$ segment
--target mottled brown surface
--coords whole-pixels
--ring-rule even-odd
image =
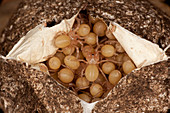
[[[21,0],[12,0],[7,2],[5,1],[1,4],[0,5],[0,35],[3,29],[4,29],[7,24],[9,20],[9,19],[12,15],[16,9]]]
[[[62,19],[69,18],[77,13],[83,4],[87,4],[87,11],[92,15],[102,17],[107,22],[112,21],[116,22],[127,29],[136,34],[141,36],[146,39],[150,40],[155,43],[159,44],[160,47],[165,48],[169,44],[170,30],[170,17],[169,17],[157,8],[151,4],[146,0],[47,0],[43,1],[39,0],[30,0],[24,1],[19,5],[17,12],[13,15],[4,31],[2,33],[0,40],[1,47],[0,48],[0,54],[5,55],[11,50],[15,43],[30,30],[43,21],[50,21],[55,20],[58,24]],[[111,15],[112,17],[107,16]]]
[[[168,15],[170,16],[170,1],[168,5],[168,1],[170,0],[149,0],[150,2],[160,9]]]
[[[138,35],[155,43],[159,44],[160,47],[164,48],[169,44],[170,34],[170,17],[163,13],[157,8],[151,4],[151,3],[146,0],[111,0],[111,2],[107,2],[103,3],[103,2],[94,3],[95,5],[91,6],[95,8],[94,14],[98,14],[98,15],[106,20],[110,21],[110,20],[115,22],[121,25],[121,26]],[[106,13],[113,16],[111,18],[104,13]]]
[[[28,113],[38,111],[44,113],[57,111],[58,112],[82,112],[82,108],[79,101],[78,97],[76,97],[74,93],[67,89],[59,85],[56,81],[46,74],[45,74],[34,69],[32,69],[28,68],[25,64],[12,60],[5,60],[1,58],[0,59],[0,108],[7,112],[15,113],[19,113],[23,112]]]
[[[125,111],[130,113],[135,111],[139,113],[144,112],[148,112],[159,113],[161,112],[166,113],[168,109],[169,107],[170,109],[170,77],[168,74],[168,68],[170,64],[166,61],[159,63],[145,67],[130,74],[123,78],[116,87],[112,90],[111,95],[110,95],[104,100],[96,104],[95,108],[94,108],[93,112],[102,113],[112,113],[117,112],[121,113],[125,112]]]

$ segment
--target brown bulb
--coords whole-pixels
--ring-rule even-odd
[[[93,97],[97,97],[97,98],[102,96],[103,92],[104,92],[102,86],[99,84],[93,83],[90,88],[90,92]]]
[[[62,53],[60,52],[58,52],[54,55],[59,58],[61,62],[62,65],[64,62],[65,55]]]
[[[118,70],[114,70],[109,74],[109,78],[108,76],[109,80],[109,82],[114,85],[116,85],[118,83],[122,76],[120,71]]]
[[[99,21],[95,23],[93,27],[93,32],[99,36],[101,37],[104,36],[107,29],[107,27],[104,22],[100,21]]]
[[[81,99],[89,103],[91,101],[91,97],[86,94],[82,93],[84,94],[80,94],[78,95],[80,99]]]
[[[136,68],[134,64],[133,64],[131,60],[127,60],[129,61],[125,61],[123,64],[123,70],[125,74],[128,74],[129,73]]]
[[[99,71],[96,65],[94,64],[89,64],[86,69],[85,71],[85,75],[87,79],[87,80],[92,82],[96,80],[98,78],[99,72]]]
[[[69,83],[73,80],[74,76],[73,72],[69,69],[68,68],[65,68],[61,69],[58,73],[58,78],[64,83]]]
[[[76,81],[76,86],[80,89],[85,89],[89,87],[89,81],[84,77],[79,77]]]
[[[101,48],[101,52],[104,57],[112,57],[116,52],[115,48],[111,45],[105,45]]]
[[[70,56],[66,56],[64,59],[64,61],[65,65],[66,65],[72,69],[78,69],[78,68],[80,65],[80,63],[76,57],[72,55],[68,55]]]
[[[78,35],[81,36],[85,36],[90,33],[90,26],[86,24],[81,24],[77,32]]]
[[[55,36],[55,41],[54,42],[56,46],[56,47],[61,48],[68,47],[66,46],[70,45],[71,40],[69,36],[65,35],[61,35],[56,37]]]
[[[50,57],[52,58],[48,59],[47,64],[50,69],[55,70],[59,69],[61,65],[61,62],[59,58],[57,57]]]
[[[92,45],[96,44],[96,42],[97,38],[96,40],[97,37],[95,33],[90,32],[85,38],[85,43],[90,44],[88,45]]]
[[[65,55],[70,55],[74,53],[75,49],[76,48],[72,46],[68,46],[62,49],[62,50]]]
[[[110,74],[111,71],[115,70],[115,65],[111,62],[107,62],[102,65],[102,69],[105,74]]]

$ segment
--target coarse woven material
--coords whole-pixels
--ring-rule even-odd
[[[30,0],[28,1],[22,1],[16,12],[11,18],[8,25],[4,30],[0,38],[0,54],[5,56],[19,40],[23,36],[30,30],[44,21],[46,21],[57,24],[66,18],[66,19],[70,18],[78,12],[78,10],[85,6],[88,14],[103,18],[106,23],[113,21],[132,32],[159,45],[161,48],[165,48],[168,44],[170,33],[170,21],[169,17],[151,4],[146,0],[100,0],[96,1],[90,0],[40,0]],[[53,112],[56,110],[59,112],[64,112],[68,111],[73,112],[83,112],[82,106],[80,104],[80,100],[76,97],[74,93],[56,83],[56,81],[46,74],[30,68],[24,64],[13,60],[6,60],[0,57],[0,107],[6,112],[30,112],[34,111],[43,112]],[[116,87],[112,90],[110,95],[105,99],[97,103],[92,112],[118,112],[131,111],[157,112],[166,112],[169,107],[169,90],[170,79],[168,76],[168,69],[169,65],[168,60],[151,66],[144,67],[137,71],[131,73],[123,78]]]
[[[79,98],[73,92],[66,88],[60,85],[52,78],[48,75],[44,73],[31,68],[24,63],[21,63],[14,60],[6,60],[0,57],[0,108],[4,110],[6,112],[13,113],[17,113],[26,112],[24,113],[36,112],[36,111],[44,113],[54,112],[56,111],[61,113],[62,112],[82,112],[82,106],[81,106]]]
[[[94,110],[93,108],[93,112],[100,113],[104,112],[111,113],[116,112],[120,113],[127,112],[131,113],[133,112],[160,113],[166,113],[170,107],[170,96],[169,92],[170,86],[170,77],[168,74],[168,68],[170,64],[167,60],[163,62],[157,63],[156,64],[144,67],[139,70],[136,70],[123,78],[121,80],[116,87],[114,87],[109,96],[105,99],[96,104]]]

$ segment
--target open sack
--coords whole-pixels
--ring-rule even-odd
[[[0,48],[0,53],[5,56],[0,56],[0,109],[6,112],[82,112],[86,113],[93,112],[123,112],[127,111],[132,112],[136,111],[141,112],[153,111],[156,112],[166,112],[168,108],[168,91],[169,87],[168,64],[168,57],[165,53],[166,49],[160,49],[166,47],[169,33],[168,24],[168,18],[158,11],[146,1],[131,1],[127,0],[105,1],[98,1],[84,0],[82,1],[72,0],[76,2],[65,0],[65,3],[58,0],[50,1],[38,1],[23,1],[22,4],[13,19],[8,27],[2,35],[5,40],[12,39],[9,41],[5,41]],[[95,64],[97,68],[97,72],[101,75],[102,66],[105,62],[100,61],[112,61],[115,65],[115,69],[121,71],[122,75],[116,85],[111,85],[107,82],[102,84],[103,90],[109,92],[104,92],[100,98],[96,97],[100,92],[93,96],[89,91],[93,82],[96,83],[96,81],[89,81],[89,87],[84,90],[77,90],[75,81],[66,84],[61,82],[52,75],[52,73],[60,73],[56,70],[54,71],[49,69],[48,60],[58,53],[62,53],[63,49],[57,47],[54,43],[56,39],[56,35],[64,34],[68,35],[70,31],[74,30],[78,21],[77,20],[80,16],[80,9],[83,5],[88,7],[82,9],[90,15],[98,18],[103,22],[107,23],[106,30],[109,30],[116,39],[107,41],[108,40],[105,35],[102,41],[99,36],[99,46],[98,53],[101,54],[99,61]],[[133,68],[132,72],[125,74],[121,65],[119,69],[119,62],[115,62],[116,55],[123,54],[118,52],[114,44],[120,44],[127,55],[128,56],[136,69]],[[102,56],[101,49],[105,45],[112,45],[116,51],[112,58],[101,57]],[[90,102],[85,102],[89,100],[80,99],[79,94],[84,94],[85,90],[85,94],[90,95]],[[98,54],[94,53],[89,56],[91,63],[97,62],[95,60]],[[92,66],[84,57],[79,63],[85,63],[85,66]],[[35,10],[35,6],[42,6],[46,10]],[[76,73],[82,72],[84,78],[87,68],[81,68],[85,71],[76,71]],[[85,39],[82,39],[83,44],[82,48],[89,44],[85,43]],[[59,70],[67,66],[65,63],[60,66]],[[95,51],[97,47],[97,40],[93,47]],[[79,48],[79,52],[81,52],[81,45],[76,44]],[[93,65],[93,69],[88,68],[92,73],[95,66]],[[107,79],[109,78],[109,74],[105,74]],[[93,32],[92,28],[94,25],[92,23],[91,32]],[[149,19],[145,21],[142,17]],[[74,66],[74,62],[70,64]],[[107,86],[111,86],[107,90]],[[45,19],[48,22],[44,22]],[[74,79],[77,79],[75,75]],[[135,9],[134,11],[130,9]],[[92,49],[87,49],[88,51]],[[74,68],[73,71],[75,73]]]
[[[59,48],[54,45],[55,35],[61,32],[65,32],[68,33],[72,28],[78,14],[77,14],[70,19],[61,21],[62,22],[58,24],[48,28],[46,23],[41,24],[37,26],[33,29],[29,31],[26,35],[19,40],[19,41],[13,48],[6,57],[5,59],[14,59],[20,61],[25,62],[33,66],[31,67],[41,71],[42,65],[36,65],[38,64],[44,61],[45,61],[51,57],[57,52]],[[112,22],[111,21],[108,27],[107,25],[107,29],[110,30],[115,37],[116,39],[121,45],[128,55],[132,60],[136,66],[138,71],[141,67],[147,66],[161,61],[167,60],[168,58],[165,53],[158,45],[144,39],[136,35],[122,27],[116,23]],[[82,100],[82,105],[84,108],[85,112],[90,112],[98,101],[97,101],[93,103],[87,103]],[[49,74],[48,70],[46,70],[46,73]]]

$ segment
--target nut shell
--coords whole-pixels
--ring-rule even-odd
[[[64,87],[60,85],[51,77],[47,74],[31,68],[24,63],[21,63],[14,60],[7,60],[0,58],[0,108],[2,108],[4,112],[22,112],[29,113],[33,111],[36,112],[36,111],[45,113],[50,112],[55,112],[56,109],[58,113],[59,112],[83,112],[82,106],[81,106],[79,98],[77,97],[75,93]],[[17,105],[15,104],[13,103],[17,103]]]

